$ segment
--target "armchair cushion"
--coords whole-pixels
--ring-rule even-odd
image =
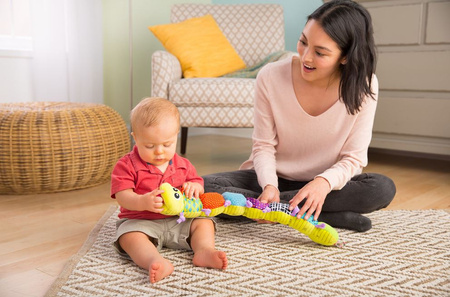
[[[184,78],[205,77],[216,77],[244,68],[246,66],[233,47],[222,32],[214,19],[211,15],[206,15],[202,17],[192,18],[181,22],[162,25],[150,26],[149,29],[160,41],[167,51],[177,57],[180,62]]]
[[[182,79],[171,83],[169,87],[169,92],[170,100],[178,107],[203,107],[207,106],[212,107],[224,107],[228,106],[233,107],[246,107],[253,108],[253,102],[255,80],[246,78],[194,78],[192,79]]]
[[[241,78],[193,78],[191,79],[182,79],[171,82],[168,91],[170,100],[177,106],[180,112],[181,127],[253,127],[253,103],[255,79]]]

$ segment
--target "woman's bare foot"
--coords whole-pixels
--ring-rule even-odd
[[[224,270],[227,268],[228,262],[225,252],[216,250],[214,249],[205,249],[198,251],[195,253],[192,261],[195,266],[215,268]]]
[[[168,276],[173,272],[174,268],[171,262],[163,258],[162,259],[151,263],[150,267],[149,268],[149,279],[151,283],[155,283]]]

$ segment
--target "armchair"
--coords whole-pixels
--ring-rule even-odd
[[[183,78],[180,64],[177,58],[168,52],[163,50],[152,53],[152,96],[156,96],[166,98],[174,103],[180,111],[182,132],[181,137],[181,155],[186,153],[188,127],[253,127],[253,102],[255,78],[231,78],[227,77],[205,78]],[[224,34],[248,67],[252,66],[260,62],[271,53],[284,50],[285,45],[284,34],[284,22],[282,6],[274,4],[250,4],[228,5],[200,4],[175,4],[171,10],[171,23],[177,23],[193,17],[200,17],[208,14],[212,15]]]

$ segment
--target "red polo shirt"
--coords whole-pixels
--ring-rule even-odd
[[[120,191],[128,189],[132,189],[138,194],[144,194],[150,192],[159,187],[162,183],[166,182],[177,188],[181,188],[184,182],[196,182],[203,185],[203,179],[198,175],[194,166],[187,159],[175,154],[164,174],[156,167],[143,161],[140,157],[136,145],[133,150],[118,161],[113,170],[111,177],[111,197],[115,199],[115,194]],[[118,218],[141,219],[148,219],[152,220],[170,217],[162,214],[146,211],[132,211],[122,207]]]

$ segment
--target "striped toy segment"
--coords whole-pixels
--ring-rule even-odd
[[[284,225],[288,225],[293,217],[289,214],[287,214],[283,212],[276,211],[272,211],[265,214],[265,220],[266,220],[279,223]]]
[[[286,203],[271,203],[270,202],[269,207],[271,211],[267,213],[265,219],[271,221],[280,223],[284,225],[288,225],[292,217],[292,215],[291,217],[292,211],[289,210],[290,205]]]
[[[246,209],[246,207],[244,206],[228,205],[230,206],[225,207],[223,213],[232,216],[240,216],[244,215],[244,213]]]
[[[183,212],[185,218],[194,218],[199,217],[203,215],[203,212],[201,211],[192,211],[188,212]]]
[[[246,208],[246,209],[243,215],[248,218],[253,219],[260,219],[264,220],[266,215],[262,210],[255,208]]]
[[[226,207],[222,206],[220,207],[216,207],[218,208],[211,209],[211,213],[208,215],[212,217],[214,216],[218,216],[216,215],[222,214],[225,208]],[[206,216],[203,212],[202,215],[202,216]]]
[[[310,222],[303,219],[298,219],[293,216],[289,226],[306,235],[313,241],[319,244],[327,246],[335,245],[338,241],[339,237],[336,231],[330,226],[324,223],[319,223],[318,225],[324,224],[324,228],[318,228]]]
[[[314,229],[308,236],[311,240],[319,244],[327,246],[331,246],[335,245],[338,241],[339,240],[339,236],[335,229],[330,226],[329,225],[324,223],[319,223],[321,224],[325,224],[325,226],[323,229],[319,228],[314,228]]]
[[[303,219],[297,219],[296,217],[292,217],[291,222],[290,220],[289,226],[306,235],[309,236],[309,235],[315,228],[315,226],[309,222]]]

